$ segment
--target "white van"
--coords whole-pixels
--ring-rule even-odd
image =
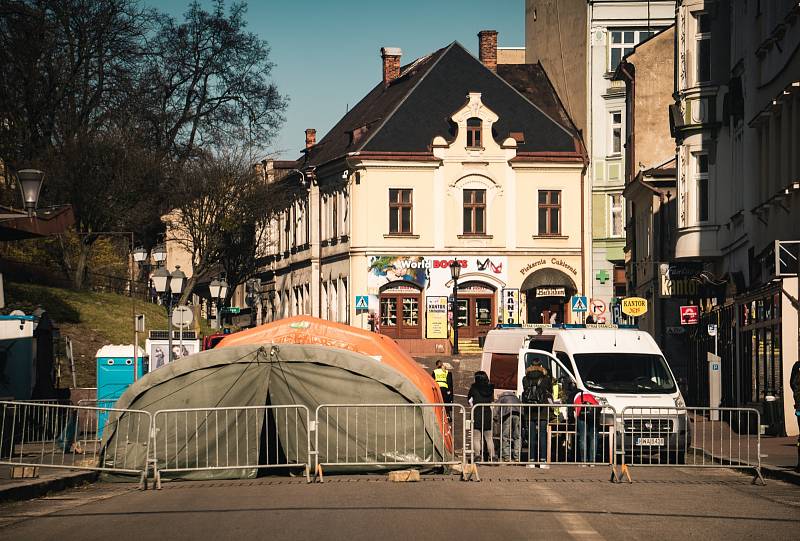
[[[629,451],[653,453],[662,448],[675,454],[674,460],[680,463],[689,444],[686,415],[678,415],[678,408],[686,408],[672,372],[661,351],[649,333],[635,329],[592,325],[578,326],[496,329],[487,333],[482,356],[481,369],[486,372],[494,385],[496,396],[508,389],[522,395],[522,381],[526,368],[538,358],[557,380],[568,379],[581,391],[593,394],[601,405],[612,407],[618,416],[612,421],[609,415],[604,424],[614,423],[618,447]],[[627,411],[634,414],[622,419],[623,408],[642,408]],[[661,413],[656,408],[666,408]]]

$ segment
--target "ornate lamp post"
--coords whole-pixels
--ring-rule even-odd
[[[171,363],[172,359],[172,323],[173,303],[174,299],[182,294],[186,281],[186,275],[180,270],[180,266],[176,266],[176,270],[171,273],[164,267],[157,268],[153,273],[151,279],[154,287],[156,291],[162,298],[166,308],[168,316],[168,359]]]
[[[24,207],[27,211],[29,217],[33,217],[37,206],[40,193],[44,178],[44,172],[34,169],[24,169],[17,171],[17,174]]]
[[[452,307],[454,340],[452,353],[456,356],[459,352],[458,345],[458,331],[459,321],[458,298],[458,280],[460,276],[461,267],[458,260],[454,259],[449,266],[451,272],[451,276],[453,280],[453,303]]]
[[[210,283],[209,288],[211,296],[216,301],[216,328],[220,330],[222,321],[221,315],[222,305],[227,296],[228,286],[227,282],[223,279],[215,279]]]

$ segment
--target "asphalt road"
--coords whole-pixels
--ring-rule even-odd
[[[166,483],[162,491],[138,491],[132,486],[101,483],[64,492],[52,497],[0,506],[0,538],[5,540],[30,539],[142,541],[152,539],[338,539],[355,540],[482,539],[704,539],[793,539],[800,530],[800,488],[771,480],[766,487],[751,485],[749,476],[727,470],[708,471],[635,469],[633,485],[608,483],[606,469],[569,467],[546,470],[490,466],[481,470],[482,482],[462,482],[455,476],[427,476],[417,483],[390,483],[385,476],[327,476],[324,484],[308,485],[300,479],[266,478],[244,481]]]

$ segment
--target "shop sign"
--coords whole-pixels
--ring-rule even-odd
[[[685,333],[685,328],[681,326],[667,326],[666,331],[668,335],[680,335]]]
[[[682,325],[695,325],[699,323],[699,307],[695,305],[688,306],[680,306],[680,320]]]
[[[433,339],[444,339],[448,337],[448,297],[444,296],[430,296],[426,298],[426,338]]]
[[[502,323],[507,324],[515,324],[519,323],[519,289],[511,288],[502,290],[502,308],[503,310]]]
[[[622,313],[632,317],[638,317],[647,312],[647,300],[643,298],[635,297],[622,299],[621,307]]]
[[[566,295],[565,288],[561,287],[536,287],[536,297],[562,297]]]

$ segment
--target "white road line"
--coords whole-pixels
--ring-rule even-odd
[[[562,526],[567,534],[573,538],[602,540],[603,538],[579,513],[565,512],[556,512],[554,515],[556,519]],[[537,486],[537,491],[547,500],[548,504],[552,504],[552,508],[557,511],[560,508],[564,508],[568,503],[555,492],[545,486]]]

